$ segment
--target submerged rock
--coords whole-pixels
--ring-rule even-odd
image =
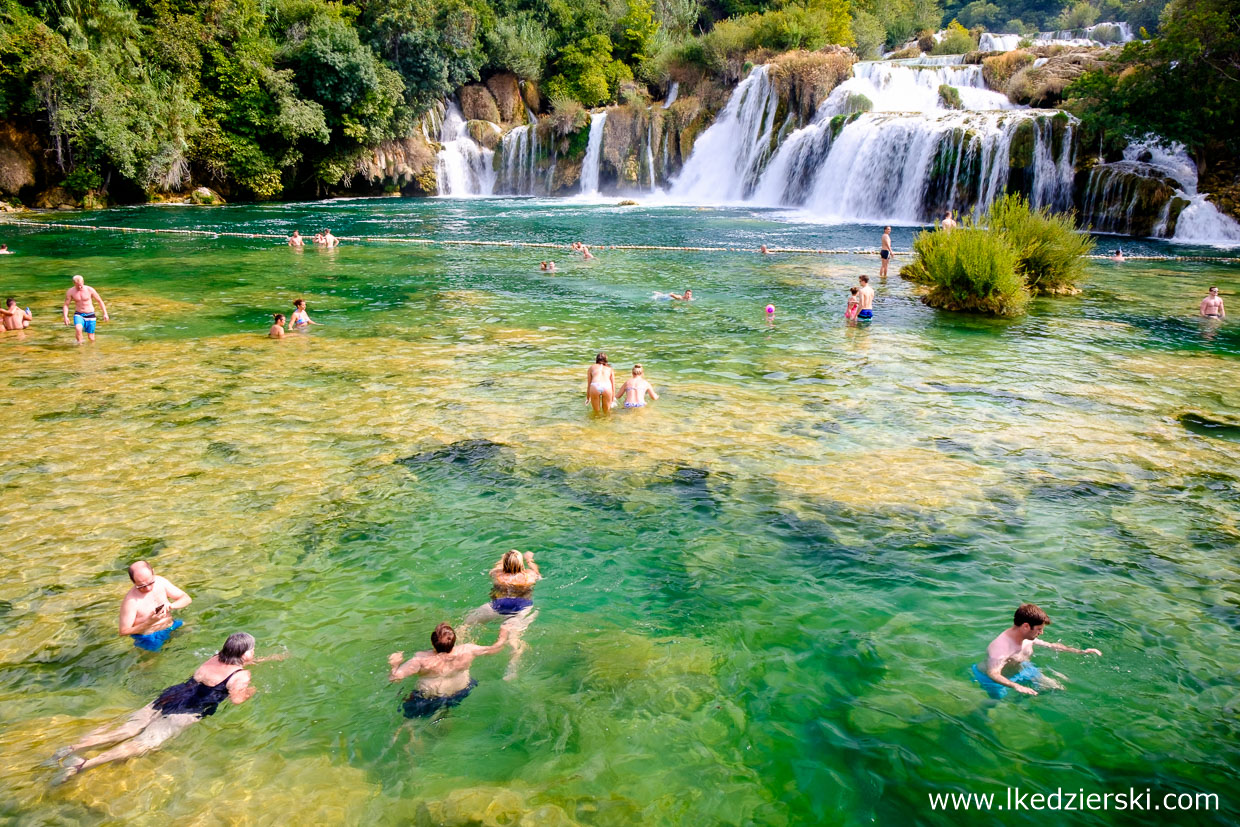
[[[507,446],[485,439],[469,439],[452,443],[448,445],[409,456],[395,461],[398,464],[413,468],[429,464],[449,463],[467,467],[476,467],[493,460],[502,454]]]
[[[1240,439],[1240,415],[1209,413],[1200,410],[1189,409],[1181,411],[1176,418],[1184,427],[1193,432],[1202,435],[1231,439]]]

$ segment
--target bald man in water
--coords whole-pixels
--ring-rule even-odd
[[[103,321],[110,321],[105,303],[95,289],[85,284],[82,275],[74,275],[73,286],[67,291],[62,310],[65,326],[70,325],[69,310],[70,303],[74,304],[73,324],[77,343],[81,345],[84,332],[92,344],[95,340],[96,316],[93,301],[98,301],[103,315]]]
[[[182,620],[172,618],[172,611],[189,605],[192,601],[190,596],[165,578],[157,575],[146,561],[138,561],[129,566],[128,572],[133,585],[123,600],[119,617],[119,634],[131,636],[136,647],[149,651],[158,651],[168,640],[172,632],[182,625]]]

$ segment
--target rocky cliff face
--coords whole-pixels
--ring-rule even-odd
[[[435,160],[436,150],[420,131],[416,131],[407,137],[382,142],[358,162],[356,175],[350,185],[350,191],[375,194],[380,193],[399,193],[403,195],[434,195],[437,191]]]

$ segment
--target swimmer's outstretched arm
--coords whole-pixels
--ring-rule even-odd
[[[422,664],[421,656],[416,654],[402,664],[403,651],[389,654],[388,662],[391,668],[389,675],[389,682],[396,682],[415,674],[421,670]]]
[[[507,628],[501,627],[498,639],[495,644],[486,647],[475,645],[475,649],[474,654],[479,656],[484,655],[494,654],[502,650],[508,642],[509,632]]]
[[[1067,646],[1061,643],[1044,641],[1040,639],[1034,639],[1035,646],[1042,646],[1057,651],[1078,654],[1090,654],[1098,656],[1102,655],[1101,651],[1095,648],[1083,649],[1079,649]]]

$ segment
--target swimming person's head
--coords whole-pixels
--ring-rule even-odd
[[[850,293],[851,295],[855,295],[859,292],[859,288],[856,286],[852,286],[850,289]]]
[[[514,549],[506,552],[501,559],[501,564],[503,572],[509,574],[515,574],[524,571],[524,563],[520,552]]]
[[[220,662],[227,665],[240,665],[244,663],[247,655],[252,655],[255,647],[255,639],[252,635],[243,632],[232,634],[228,637],[220,651],[216,655]]]
[[[1032,639],[1040,635],[1045,625],[1050,624],[1050,620],[1044,611],[1034,604],[1026,603],[1018,607],[1014,614],[1014,626],[1020,628],[1027,635],[1027,639]],[[1029,628],[1024,629],[1025,625]]]
[[[295,309],[300,310],[305,310],[305,299],[298,299],[293,302]]]
[[[868,284],[869,280],[868,275],[863,274],[859,277],[859,281],[863,284]]]
[[[456,635],[454,630],[448,623],[440,623],[435,629],[431,636],[432,645],[435,651],[439,653],[450,653],[454,647],[456,640]]]
[[[16,299],[12,297],[8,297],[6,300],[6,306],[11,307],[16,304]]]
[[[600,351],[596,356],[595,364],[608,365],[609,363],[606,354]]]
[[[692,293],[691,289],[686,288],[684,292],[684,297],[685,295],[686,300],[691,298],[692,294]]]
[[[281,325],[285,322],[285,318],[284,314],[280,313],[275,313],[273,316],[273,320],[275,324],[279,324]]]
[[[643,375],[643,366],[639,363],[634,365],[632,371],[632,376],[639,377]]]

